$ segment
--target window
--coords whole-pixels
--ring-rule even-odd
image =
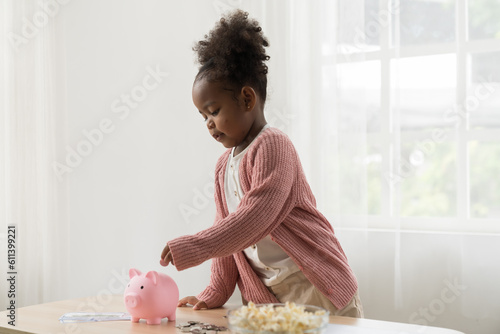
[[[364,0],[364,15],[349,15],[349,0],[338,2],[339,21],[336,56],[327,47],[323,53],[325,59],[323,72],[335,72],[335,89],[337,98],[339,133],[343,125],[362,114],[366,128],[366,149],[353,155],[348,146],[345,151],[339,150],[339,169],[343,169],[344,182],[360,182],[356,164],[364,164],[365,210],[369,227],[457,231],[462,232],[500,232],[500,2],[485,0],[427,0],[381,1]],[[345,192],[336,213],[356,220],[359,213],[359,195]]]

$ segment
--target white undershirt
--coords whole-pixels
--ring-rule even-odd
[[[256,244],[245,249],[244,252],[250,264],[266,286],[271,286],[279,283],[291,274],[300,270],[293,260],[288,256],[278,244],[271,240],[270,234]],[[229,213],[235,212],[244,194],[241,188],[239,177],[239,167],[242,158],[252,144],[253,140],[244,150],[234,157],[234,147],[229,157],[226,169],[224,184],[225,196]],[[270,126],[266,125],[257,136]]]

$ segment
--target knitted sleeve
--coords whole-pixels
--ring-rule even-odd
[[[207,304],[208,308],[216,308],[224,305],[234,292],[238,276],[238,271],[233,256],[232,255],[222,258],[215,258],[212,260],[210,282],[208,286],[197,297],[198,299],[203,301]]]
[[[212,261],[211,268],[210,283],[197,297],[198,299],[203,301],[207,304],[208,308],[216,308],[222,306],[230,298],[234,291],[238,277],[238,271],[233,256],[230,255],[222,258],[214,258]],[[222,219],[223,203],[221,197],[222,196],[221,185],[217,176],[222,168],[224,167],[224,161],[227,161],[227,155],[223,155],[219,160],[217,164],[214,191],[214,195],[216,206],[216,211],[215,224]]]
[[[250,184],[236,211],[230,214],[209,228],[195,234],[177,238],[169,242],[175,265],[178,270],[183,270],[200,264],[208,259],[225,257],[240,251],[261,240],[277,227],[295,206],[296,194],[292,194],[293,185],[297,177],[298,158],[292,144],[284,134],[283,136],[266,136],[266,140],[258,140],[245,155],[245,173],[249,174],[248,178]]]

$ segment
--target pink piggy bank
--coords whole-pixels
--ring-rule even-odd
[[[129,272],[130,281],[124,292],[124,300],[127,311],[130,313],[132,322],[139,322],[140,319],[146,319],[147,324],[160,324],[162,318],[167,317],[170,322],[176,320],[176,310],[179,298],[179,293],[177,285],[172,278],[167,275],[154,271],[150,271],[145,274],[136,269],[130,269]]]

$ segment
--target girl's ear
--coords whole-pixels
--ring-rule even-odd
[[[251,111],[255,107],[256,103],[257,96],[253,88],[249,86],[243,86],[241,90],[241,95],[244,105],[245,110],[247,111]]]

